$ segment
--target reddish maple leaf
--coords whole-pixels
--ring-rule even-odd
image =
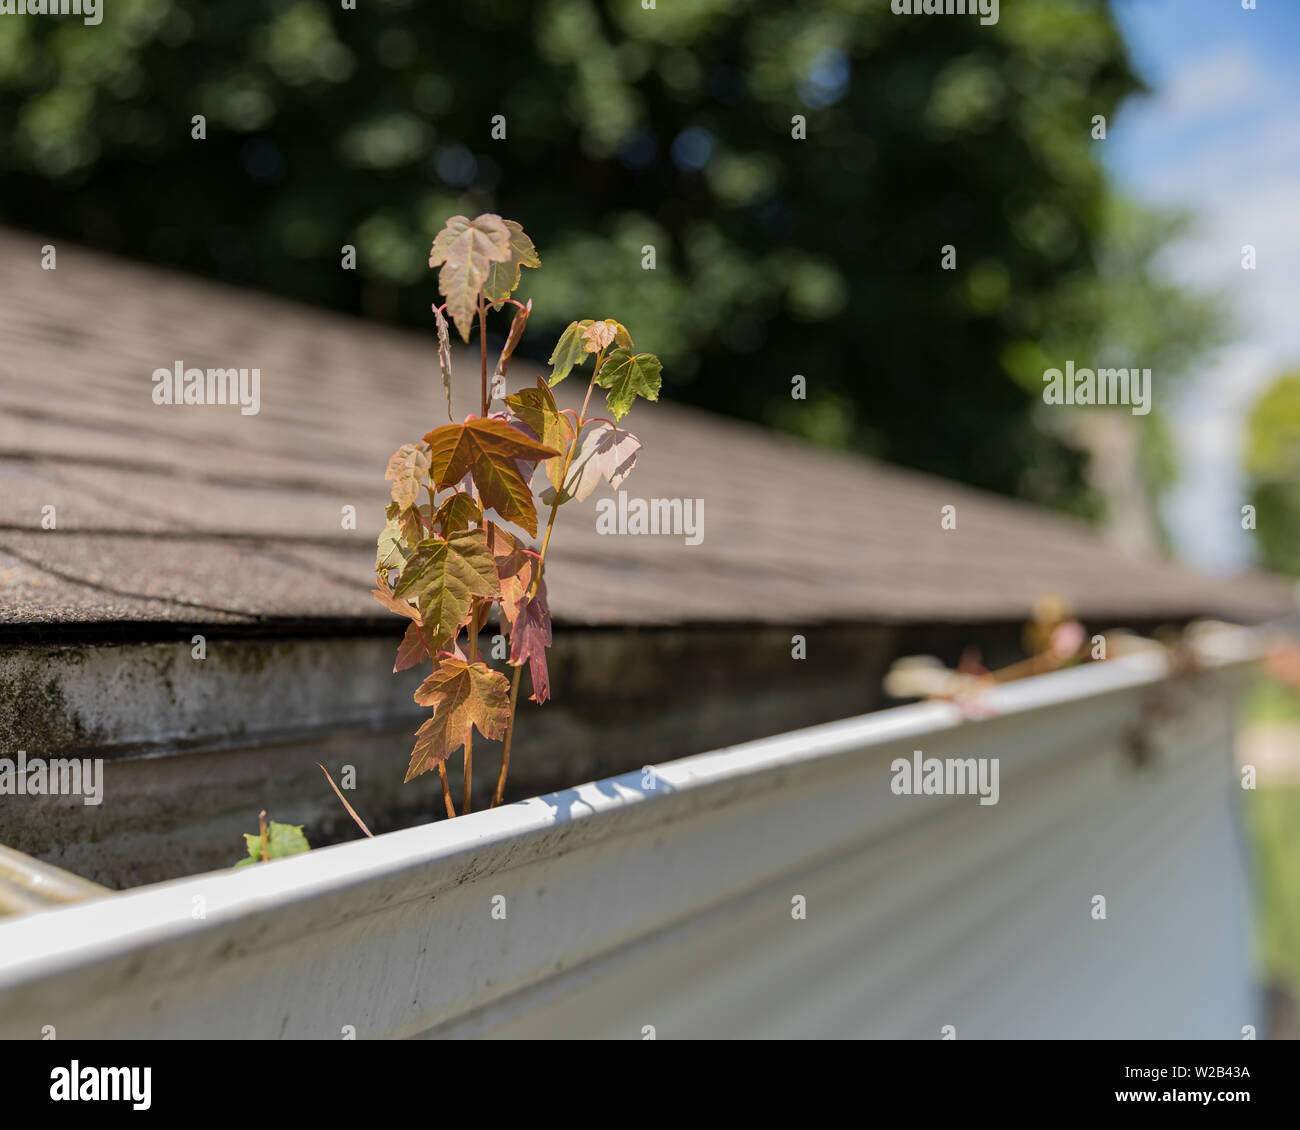
[[[490,547],[497,569],[502,610],[507,621],[511,623],[517,618],[519,606],[531,586],[534,566],[534,556],[528,552],[506,531],[499,526],[493,526],[491,532]]]
[[[540,704],[549,698],[549,678],[545,652],[552,642],[551,619],[546,601],[545,585],[542,581],[535,597],[519,607],[518,613],[511,626],[511,664],[518,666],[528,662],[533,687],[532,700]]]
[[[520,469],[519,462],[535,462],[557,456],[559,452],[526,435],[522,431],[499,419],[470,417],[465,423],[446,425],[429,432],[424,439],[430,444],[432,478],[439,489],[455,484],[468,473],[472,477],[484,506],[494,509],[505,520],[517,523],[535,537],[537,530],[537,516],[530,484]]]
[[[428,654],[420,634],[420,627],[418,623],[413,622],[408,624],[404,637],[399,647],[393,670],[396,673],[417,665],[425,660]]]
[[[409,780],[435,767],[463,746],[474,728],[490,739],[500,739],[504,734],[509,714],[509,684],[505,676],[480,661],[470,662],[444,654],[437,669],[421,684],[414,696],[418,704],[433,707],[435,714],[420,727],[405,780]]]

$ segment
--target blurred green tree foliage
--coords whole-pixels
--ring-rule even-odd
[[[1246,433],[1245,469],[1250,481],[1249,499],[1256,511],[1256,537],[1261,564],[1270,569],[1300,577],[1300,370],[1281,376],[1256,402],[1248,418]]]
[[[351,11],[330,0],[112,0],[101,26],[41,17],[6,20],[0,40],[0,206],[8,222],[321,304],[429,328],[428,243],[447,215],[494,210],[521,220],[547,265],[523,285],[537,305],[527,349],[550,344],[535,331],[599,309],[630,309],[629,328],[663,355],[669,397],[777,425],[808,437],[1007,492],[1086,511],[1081,454],[1062,436],[1032,424],[1042,395],[1024,366],[1055,339],[1103,340],[1099,319],[1116,315],[1097,281],[1112,208],[1092,126],[1139,86],[1106,0],[1023,0],[1002,6],[1000,19],[895,17],[884,0],[659,0],[486,0],[425,6],[406,0],[366,0]],[[1139,322],[1140,347],[1165,324],[1144,291],[1118,311]],[[357,247],[357,271],[340,270],[342,245]],[[794,375],[807,378],[807,401],[791,400]],[[192,138],[191,117],[206,116],[206,140]],[[941,269],[945,245],[955,249],[956,270]],[[806,121],[806,139],[794,139],[796,114]],[[493,136],[494,116],[504,115],[505,138]]]

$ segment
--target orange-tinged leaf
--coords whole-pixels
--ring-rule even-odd
[[[584,350],[589,353],[598,353],[612,343],[616,335],[616,324],[608,321],[594,321],[583,330]]]
[[[393,500],[401,510],[413,507],[418,503],[420,489],[429,472],[430,458],[428,444],[403,444],[391,457],[385,475],[386,480],[392,481],[391,491]]]
[[[419,610],[407,601],[395,598],[390,592],[378,588],[371,591],[378,601],[391,611],[406,617],[418,625],[422,620]]]
[[[494,526],[491,546],[498,573],[501,606],[506,620],[513,624],[519,614],[519,609],[532,583],[534,559],[516,540],[499,526]]]
[[[426,505],[400,509],[396,517],[402,537],[408,544],[408,549],[412,548],[427,536],[427,527],[425,523],[430,519],[430,508]]]
[[[491,263],[507,261],[511,256],[510,230],[500,216],[491,213],[479,215],[472,222],[464,216],[452,216],[433,241],[429,263],[430,267],[442,265],[439,275],[439,290],[447,302],[447,309],[463,340],[467,343],[477,308],[477,301],[485,283]]]
[[[474,728],[490,740],[503,737],[508,720],[509,706],[509,684],[505,676],[480,661],[468,663],[461,659],[443,655],[436,671],[427,677],[415,693],[415,701],[421,705],[432,706],[435,714],[420,727],[405,781],[433,768],[463,746]]]
[[[502,527],[498,525],[492,525],[488,533],[488,542],[489,548],[495,558],[510,554],[520,547],[520,543],[515,537]]]
[[[488,549],[483,530],[456,532],[445,539],[431,538],[420,543],[404,567],[392,594],[395,598],[412,597],[417,599],[429,646],[436,649],[451,641],[469,616],[473,596],[496,599],[499,595],[496,564]]]
[[[393,670],[396,673],[417,665],[429,657],[420,634],[419,624],[413,622],[408,625],[402,641],[399,647]]]
[[[504,421],[490,418],[471,418],[463,424],[446,425],[428,433],[425,439],[430,444],[432,478],[439,488],[453,485],[470,473],[484,506],[494,509],[505,520],[517,523],[535,537],[537,530],[537,516],[531,488],[517,461],[536,462],[559,454],[555,449],[538,442]]]

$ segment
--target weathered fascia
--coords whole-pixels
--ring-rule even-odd
[[[1230,686],[1243,676],[1261,648],[1257,637],[1239,631],[1220,640],[1201,671],[1182,680],[1183,710],[1167,711],[1174,684],[1162,656],[1144,654],[1028,679],[989,692],[996,715],[972,722],[949,704],[933,702],[895,708],[724,749],[483,812],[320,850],[244,871],[202,875],[0,923],[0,1037],[29,1037],[32,1024],[55,1024],[61,1037],[337,1038],[410,1036],[437,1030],[475,1030],[492,1010],[616,953],[628,953],[673,925],[696,921],[829,859],[866,858],[916,822],[918,809],[889,792],[889,765],[918,748],[938,757],[998,752],[1005,790],[1026,788],[1045,771],[1114,756],[1136,729],[1184,728],[1165,743],[1149,740],[1146,771],[1189,747],[1187,728],[1231,741]],[[943,797],[934,813],[988,813],[969,798]]]
[[[21,749],[36,757],[90,753],[109,758],[162,750],[226,748],[307,733],[385,725],[417,714],[410,695],[418,681],[414,673],[391,675],[393,644],[381,638],[353,637],[338,639],[239,640],[111,645],[23,645],[0,648],[0,756],[12,756]]]
[[[218,868],[238,853],[261,808],[278,821],[303,825],[313,846],[354,838],[356,830],[319,772],[317,761],[337,776],[345,764],[354,772],[353,802],[372,829],[385,830],[424,822],[439,803],[436,774],[402,785],[414,733],[427,714],[411,697],[426,668],[391,674],[401,626],[375,636],[341,635],[282,639],[209,637],[198,658],[186,633],[174,643],[0,649],[0,765],[7,758],[102,758],[103,805],[87,806],[79,796],[27,796],[0,803],[0,843],[114,888],[129,888]],[[791,679],[791,631],[765,626],[717,625],[631,629],[558,628],[549,658],[554,699],[542,709],[524,705],[508,785],[511,800],[871,709],[890,653],[892,630],[853,624],[807,628],[808,656]],[[494,768],[477,776],[474,808],[487,807],[500,748],[484,741],[477,760]]]
[[[426,670],[418,667],[394,675],[391,667],[402,633],[397,626],[389,633],[291,638],[208,639],[196,645],[188,637],[167,643],[0,646],[0,757],[90,754],[106,758],[243,747],[341,732],[416,727],[426,714],[411,698]],[[893,633],[857,625],[817,628],[806,666],[812,686],[789,687],[790,632],[781,628],[719,625],[690,628],[654,627],[642,630],[558,629],[551,655],[552,683],[564,689],[560,705],[597,713],[663,713],[663,702],[701,704],[689,726],[705,743],[691,751],[870,708]],[[709,733],[714,717],[724,721]]]

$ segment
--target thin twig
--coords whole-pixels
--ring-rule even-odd
[[[339,787],[334,781],[326,768],[318,761],[318,765],[322,770],[338,798],[354,821],[365,835],[373,838],[373,834],[359,816],[344,796]]]
[[[262,810],[259,814],[259,826],[260,836],[261,858],[263,862],[269,862],[268,843],[267,814],[266,810]]]
[[[1077,656],[1060,657],[1049,651],[1036,654],[1008,666],[990,672],[989,677],[997,683],[1013,681],[1029,676],[1050,672],[1061,666],[1064,661]]]

